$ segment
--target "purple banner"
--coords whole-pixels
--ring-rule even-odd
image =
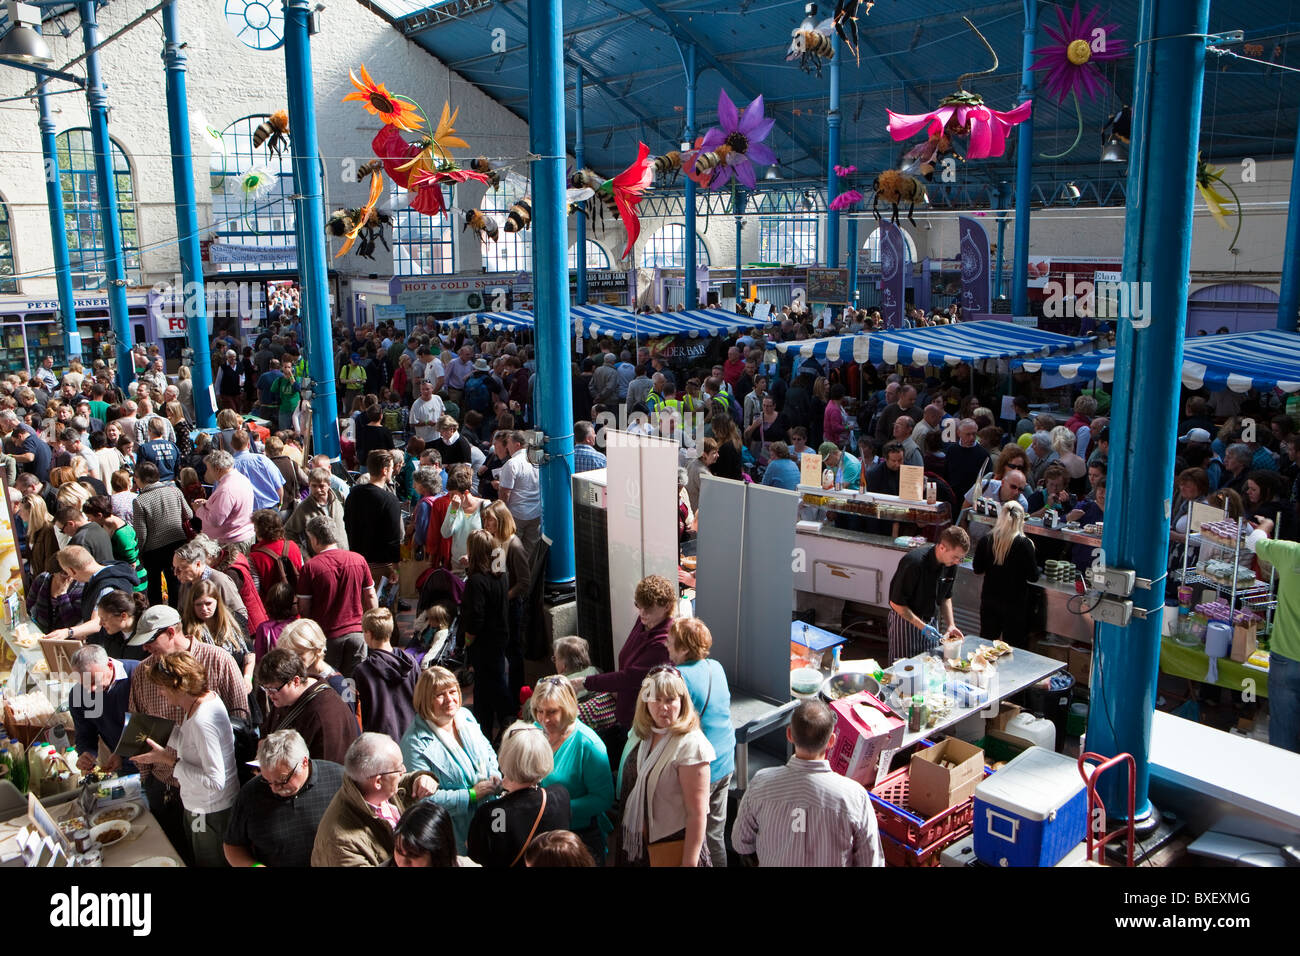
[[[906,277],[905,272],[906,253],[904,237],[901,228],[889,222],[882,222],[879,228],[880,236],[881,276],[880,284],[881,296],[880,308],[885,328],[904,328],[905,290]]]
[[[978,314],[991,312],[991,283],[988,235],[982,225],[975,218],[959,217],[960,255],[962,291],[959,305],[965,319],[972,312]]]

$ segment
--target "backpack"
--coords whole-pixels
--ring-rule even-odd
[[[463,403],[466,410],[478,411],[486,416],[491,410],[491,393],[488,387],[486,375],[476,373],[467,380],[463,393]]]
[[[298,581],[298,573],[293,564],[284,554],[277,554],[267,547],[260,544],[251,550],[269,555],[274,559],[280,574],[279,578],[271,580],[261,580],[258,594],[263,597],[270,586],[283,580],[296,590]]]

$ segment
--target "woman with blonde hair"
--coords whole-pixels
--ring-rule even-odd
[[[191,588],[180,611],[184,633],[194,640],[219,647],[231,654],[244,677],[247,690],[252,694],[256,659],[251,649],[245,623],[227,606],[217,585],[210,580],[201,580]],[[250,707],[254,720],[260,722],[260,707]],[[257,704],[255,697],[250,697],[250,705]]]
[[[716,753],[709,770],[709,810],[706,838],[712,865],[719,868],[727,865],[725,834],[728,794],[735,769],[734,757],[736,742],[730,711],[730,692],[726,674],[720,662],[708,659],[712,644],[711,632],[702,619],[691,617],[675,619],[670,629],[668,647],[670,660],[678,669],[687,686],[691,700],[699,716],[701,730]]]
[[[482,511],[482,529],[492,535],[504,558],[507,575],[507,590],[509,636],[506,647],[509,689],[512,700],[517,700],[524,683],[524,634],[526,626],[527,599],[532,586],[532,568],[528,548],[516,532],[516,525],[512,515],[505,503],[498,500],[490,503]]]
[[[1087,481],[1087,462],[1075,452],[1076,444],[1076,436],[1066,426],[1056,426],[1050,432],[1051,446],[1056,453],[1062,466],[1066,469],[1069,479],[1068,489],[1073,494],[1081,496],[1088,492]]]
[[[190,421],[196,420],[197,416],[193,396],[193,385],[191,369],[183,364],[178,371],[177,382],[178,399],[185,411],[186,415]]]
[[[710,866],[706,837],[709,803],[709,768],[716,755],[702,730],[686,684],[676,667],[666,664],[650,669],[638,692],[632,730],[624,752],[619,785],[622,813],[618,865],[682,867]]]
[[[325,660],[327,640],[319,624],[311,618],[301,618],[286,625],[280,635],[275,647],[285,647],[301,659],[309,677],[326,683],[337,692],[346,704],[356,712],[359,726],[360,722],[359,707],[353,683],[331,667]]]
[[[977,543],[973,559],[973,572],[984,577],[980,606],[980,635],[987,640],[1002,640],[1017,647],[1028,648],[1030,584],[1039,578],[1036,553],[1033,543],[1023,532],[1025,512],[1019,502],[1013,500],[1002,503],[994,529]]]
[[[567,830],[570,824],[570,797],[563,786],[542,783],[553,771],[553,755],[545,733],[535,725],[520,721],[512,724],[504,732],[499,754],[502,779],[499,795],[478,805],[467,832],[467,848],[470,859],[485,867],[509,868],[522,864],[525,852],[537,835],[554,830]]]
[[[539,680],[528,703],[538,726],[543,730],[553,755],[553,768],[542,782],[543,786],[561,785],[568,792],[572,828],[591,852],[594,860],[604,862],[606,838],[613,828],[605,813],[613,806],[615,796],[606,746],[597,733],[579,719],[579,704],[572,685],[563,675],[553,675]]]
[[[57,554],[60,549],[55,528],[43,498],[37,494],[29,494],[24,496],[18,506],[18,515],[27,529],[29,553],[29,569],[33,578],[45,572],[58,573],[62,570],[57,560]]]
[[[429,771],[437,778],[438,788],[432,799],[451,813],[458,853],[464,855],[470,820],[477,805],[497,792],[501,779],[497,757],[472,714],[462,707],[459,682],[452,672],[440,666],[433,666],[422,671],[412,701],[417,716],[400,741],[403,760],[409,771]]]

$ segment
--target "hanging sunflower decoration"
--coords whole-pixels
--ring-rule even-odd
[[[1098,64],[1122,58],[1127,53],[1123,41],[1116,37],[1117,24],[1098,24],[1101,14],[1096,6],[1082,18],[1077,1],[1068,20],[1062,8],[1057,7],[1058,28],[1044,26],[1044,30],[1054,42],[1031,51],[1039,57],[1032,65],[1032,69],[1045,72],[1042,85],[1043,92],[1063,106],[1067,99],[1073,99],[1078,121],[1078,133],[1072,144],[1060,154],[1043,154],[1045,158],[1059,158],[1068,154],[1078,145],[1083,133],[1083,121],[1080,99],[1081,94],[1092,100],[1109,85]]]
[[[888,110],[888,132],[897,143],[925,130],[930,137],[937,138],[940,134],[968,141],[966,158],[973,159],[1001,157],[1004,153],[1008,130],[1031,117],[1032,100],[1028,100],[1008,111],[997,111],[986,106],[981,96],[964,89],[964,83],[968,78],[995,72],[999,61],[993,48],[969,19],[963,18],[993,58],[993,65],[987,70],[964,74],[958,78],[956,92],[942,100],[938,108],[924,114],[898,114]]]
[[[342,102],[353,100],[361,101],[367,112],[377,116],[386,124],[405,131],[418,132],[425,124],[418,105],[408,99],[390,93],[383,84],[374,83],[363,63],[360,67],[361,80],[350,69],[349,76],[356,90],[343,98]]]
[[[1198,152],[1196,172],[1196,185],[1210,212],[1221,229],[1228,229],[1228,223],[1225,213],[1235,213],[1237,220],[1237,227],[1229,247],[1230,252],[1235,250],[1242,226],[1243,217],[1240,201],[1235,191],[1224,177],[1225,168],[1210,166]],[[1222,186],[1232,196],[1231,201],[1217,190],[1216,186]],[[1229,204],[1235,208],[1225,210]]]

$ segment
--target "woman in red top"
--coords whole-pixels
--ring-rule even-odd
[[[303,557],[297,544],[285,538],[283,521],[277,511],[270,509],[261,509],[251,515],[257,539],[249,554],[249,559],[258,578],[258,593],[265,603],[271,586],[282,580],[296,586],[297,576],[303,565]],[[284,563],[290,566],[287,570]]]
[[[409,405],[413,399],[411,376],[412,359],[404,353],[400,358],[398,366],[393,375],[390,385],[391,389],[398,394],[400,402]]]
[[[657,665],[669,663],[667,641],[678,599],[677,586],[661,575],[649,575],[639,582],[633,595],[638,612],[638,619],[619,654],[615,670],[605,674],[594,674],[586,678],[571,678],[576,692],[613,692],[616,696],[615,718],[619,732],[617,741],[612,735],[604,737],[612,763],[616,766],[622,755],[623,744],[632,725],[641,684],[649,670]]]
[[[1089,425],[1097,409],[1097,402],[1093,397],[1086,395],[1081,395],[1074,401],[1074,415],[1065,423],[1065,427],[1069,429],[1071,433],[1077,433],[1080,427]]]

